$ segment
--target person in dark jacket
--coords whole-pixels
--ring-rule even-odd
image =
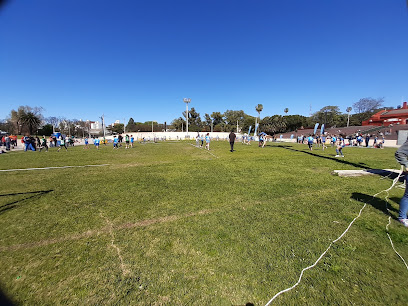
[[[406,187],[404,195],[401,200],[399,206],[399,213],[398,220],[406,227],[408,227],[408,220],[407,216],[408,208],[408,186],[406,181]],[[408,138],[407,141],[396,151],[395,156],[396,160],[403,166],[403,171],[406,172],[408,167]]]
[[[236,135],[232,130],[231,133],[229,135],[230,149],[231,147],[230,152],[232,152],[234,151],[234,145],[236,137]]]

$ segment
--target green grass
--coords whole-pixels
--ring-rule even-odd
[[[0,282],[2,291],[16,303],[29,305],[82,304],[167,305],[244,305],[248,302],[262,306],[278,292],[293,285],[298,279],[301,270],[315,261],[331,242],[341,234],[367,201],[367,207],[346,235],[334,245],[314,269],[305,272],[302,282],[295,289],[280,296],[275,301],[276,305],[323,304],[348,305],[406,305],[408,294],[406,289],[407,269],[391,248],[385,229],[388,220],[384,193],[376,200],[370,196],[389,187],[392,180],[373,176],[347,178],[331,175],[334,169],[398,168],[393,156],[395,149],[344,148],[345,159],[334,158],[334,149],[308,151],[306,146],[294,144],[274,144],[261,148],[236,144],[236,152],[229,153],[229,143],[213,141],[211,147],[214,156],[185,142],[166,142],[155,144],[137,145],[132,149],[113,150],[111,146],[88,150],[77,147],[57,153],[54,147],[48,152],[14,152],[0,156],[0,169],[77,165],[105,164],[109,166],[12,172],[0,172],[2,190],[0,198]],[[389,204],[393,218],[389,232],[397,249],[404,258],[408,260],[408,230],[395,221],[402,189],[394,188],[390,193]]]

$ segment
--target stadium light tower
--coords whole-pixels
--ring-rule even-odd
[[[185,104],[186,102],[186,133],[188,136],[188,120],[189,116],[188,107],[188,103],[192,102],[191,101],[191,99],[189,98],[184,98],[183,100]]]

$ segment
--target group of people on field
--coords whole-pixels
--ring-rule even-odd
[[[356,133],[357,134],[346,136],[341,134],[335,135],[337,134],[310,134],[307,136],[303,135],[297,136],[297,143],[309,144],[311,139],[309,138],[313,136],[313,142],[319,146],[323,146],[325,149],[329,144],[333,147],[340,138],[344,146],[352,146],[369,147],[370,140],[373,139],[372,147],[377,148],[383,148],[385,140],[384,134],[380,133],[375,135]]]
[[[205,134],[207,135],[197,133],[196,140],[196,146],[202,148],[204,145],[204,139],[206,143],[205,145],[205,149],[210,150],[210,146],[211,138],[209,133]]]

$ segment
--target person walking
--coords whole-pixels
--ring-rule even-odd
[[[208,150],[210,150],[210,136],[208,132],[205,137],[206,144],[205,148]]]
[[[229,135],[230,148],[230,152],[233,152],[234,150],[234,145],[236,137],[236,135],[233,131],[232,129],[231,132]]]

